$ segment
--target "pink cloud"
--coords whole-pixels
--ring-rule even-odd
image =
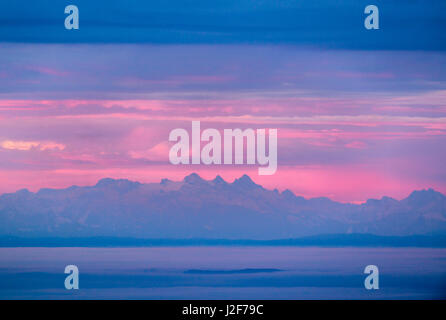
[[[367,146],[364,142],[360,141],[352,141],[352,142],[345,144],[346,149],[347,148],[358,149],[362,149],[366,147]]]
[[[42,74],[48,75],[61,77],[69,75],[69,72],[63,71],[48,67],[42,66],[32,66],[26,68],[30,70],[36,71]]]
[[[144,159],[154,161],[168,162],[169,158],[169,152],[172,144],[166,141],[158,144],[147,150],[129,151],[129,154],[132,158],[137,159]]]
[[[47,150],[64,150],[66,146],[63,144],[50,141],[19,141],[9,140],[5,140],[1,142],[0,146],[5,149],[12,150],[14,150],[27,151],[32,149],[35,148],[42,151]]]
[[[415,188],[434,187],[444,192],[446,188],[437,177],[444,174],[443,167],[416,152],[422,144],[438,158],[442,156],[441,140],[446,134],[446,112],[440,111],[428,113],[422,102],[436,106],[438,110],[444,110],[445,90],[396,97],[377,95],[369,99],[359,96],[332,98],[308,96],[296,94],[291,97],[262,97],[260,93],[217,96],[206,99],[196,99],[168,97],[154,99],[128,96],[124,99],[54,99],[28,100],[0,99],[0,159],[0,176],[5,183],[0,184],[0,192],[11,191],[26,187],[34,190],[43,187],[62,187],[74,184],[92,184],[104,177],[126,178],[143,182],[158,181],[163,178],[177,180],[194,171],[210,179],[220,173],[226,180],[232,180],[247,172],[257,182],[270,188],[291,189],[297,194],[309,197],[326,196],[343,201],[363,201],[368,198],[386,195],[402,198]],[[202,127],[227,128],[279,128],[279,171],[272,177],[257,176],[257,167],[174,166],[167,164],[169,147],[167,140],[169,131],[178,127],[190,129],[191,120],[202,120]],[[406,155],[407,166],[395,161],[395,155],[390,152],[394,146],[401,146]],[[229,79],[198,78],[194,81],[225,81]],[[299,154],[301,149],[320,152],[313,154]],[[390,173],[387,168],[395,169]],[[313,163],[305,166],[301,163]],[[280,165],[281,161],[288,166]]]

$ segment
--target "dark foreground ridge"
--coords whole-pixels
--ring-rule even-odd
[[[0,247],[152,247],[175,246],[309,246],[342,247],[348,246],[357,247],[431,247],[446,248],[446,236],[442,235],[421,235],[397,237],[387,236],[379,236],[368,234],[352,234],[346,235],[334,234],[288,239],[265,240],[231,239],[150,239],[103,237],[77,238],[34,238],[0,237]]]

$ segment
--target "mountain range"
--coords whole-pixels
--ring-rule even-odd
[[[432,189],[415,191],[402,201],[387,197],[379,199],[370,199],[361,204],[335,202],[325,197],[306,199],[289,191],[268,190],[253,182],[249,176],[244,175],[230,183],[218,176],[212,180],[204,180],[194,172],[178,182],[164,179],[159,183],[142,183],[121,179],[102,178],[95,186],[73,186],[63,189],[42,189],[34,193],[25,189],[0,196],[0,237],[126,237],[150,239],[255,239],[260,240],[293,238],[332,234],[371,234],[380,236],[446,235],[446,196]]]

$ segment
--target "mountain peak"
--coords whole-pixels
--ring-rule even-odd
[[[96,187],[104,188],[105,187],[115,188],[124,189],[131,189],[140,185],[142,185],[138,182],[132,181],[125,179],[124,179],[103,178],[98,181],[95,186]]]
[[[444,196],[442,193],[438,192],[431,188],[426,189],[416,190],[411,193],[408,198],[420,197],[421,196],[425,197],[440,196]]]
[[[234,181],[233,184],[239,186],[246,188],[261,187],[261,186],[256,184],[248,175],[244,174],[244,175]]]
[[[283,191],[282,194],[284,197],[289,198],[294,198],[295,196],[295,195],[291,190],[287,189]]]
[[[244,174],[238,179],[236,179],[242,182],[250,183],[254,183],[250,177],[246,174]]]
[[[411,204],[424,204],[433,201],[438,200],[445,199],[445,197],[442,193],[438,192],[431,188],[427,189],[425,189],[413,191],[404,201],[408,202]]]
[[[218,175],[214,178],[213,182],[217,184],[226,184],[226,181],[219,175]]]
[[[104,186],[108,186],[113,184],[115,180],[111,178],[103,178],[101,179],[97,182],[95,186],[98,187]]]
[[[200,183],[204,182],[206,180],[204,180],[196,173],[191,173],[191,174],[185,177],[183,181],[189,184],[193,184]]]
[[[21,189],[15,192],[18,194],[28,194],[32,193],[26,188],[22,188],[24,189]]]
[[[162,185],[166,185],[171,182],[173,182],[169,179],[165,178],[163,178],[160,183]]]

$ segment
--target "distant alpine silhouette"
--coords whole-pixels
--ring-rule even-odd
[[[212,180],[204,180],[195,173],[185,177],[183,181],[172,181],[164,178],[160,183],[144,184],[123,179],[102,179],[96,185],[84,187],[74,186],[64,189],[42,189],[34,194],[25,189],[0,196],[0,236],[37,237],[125,237],[178,239],[182,238],[227,239],[282,239],[327,234],[365,233],[386,236],[404,236],[422,234],[444,234],[446,230],[446,196],[431,189],[412,192],[408,197],[400,201],[387,197],[378,200],[371,199],[362,204],[339,203],[326,198],[305,199],[288,191],[268,190],[253,182],[246,174],[229,184],[219,176]]]

